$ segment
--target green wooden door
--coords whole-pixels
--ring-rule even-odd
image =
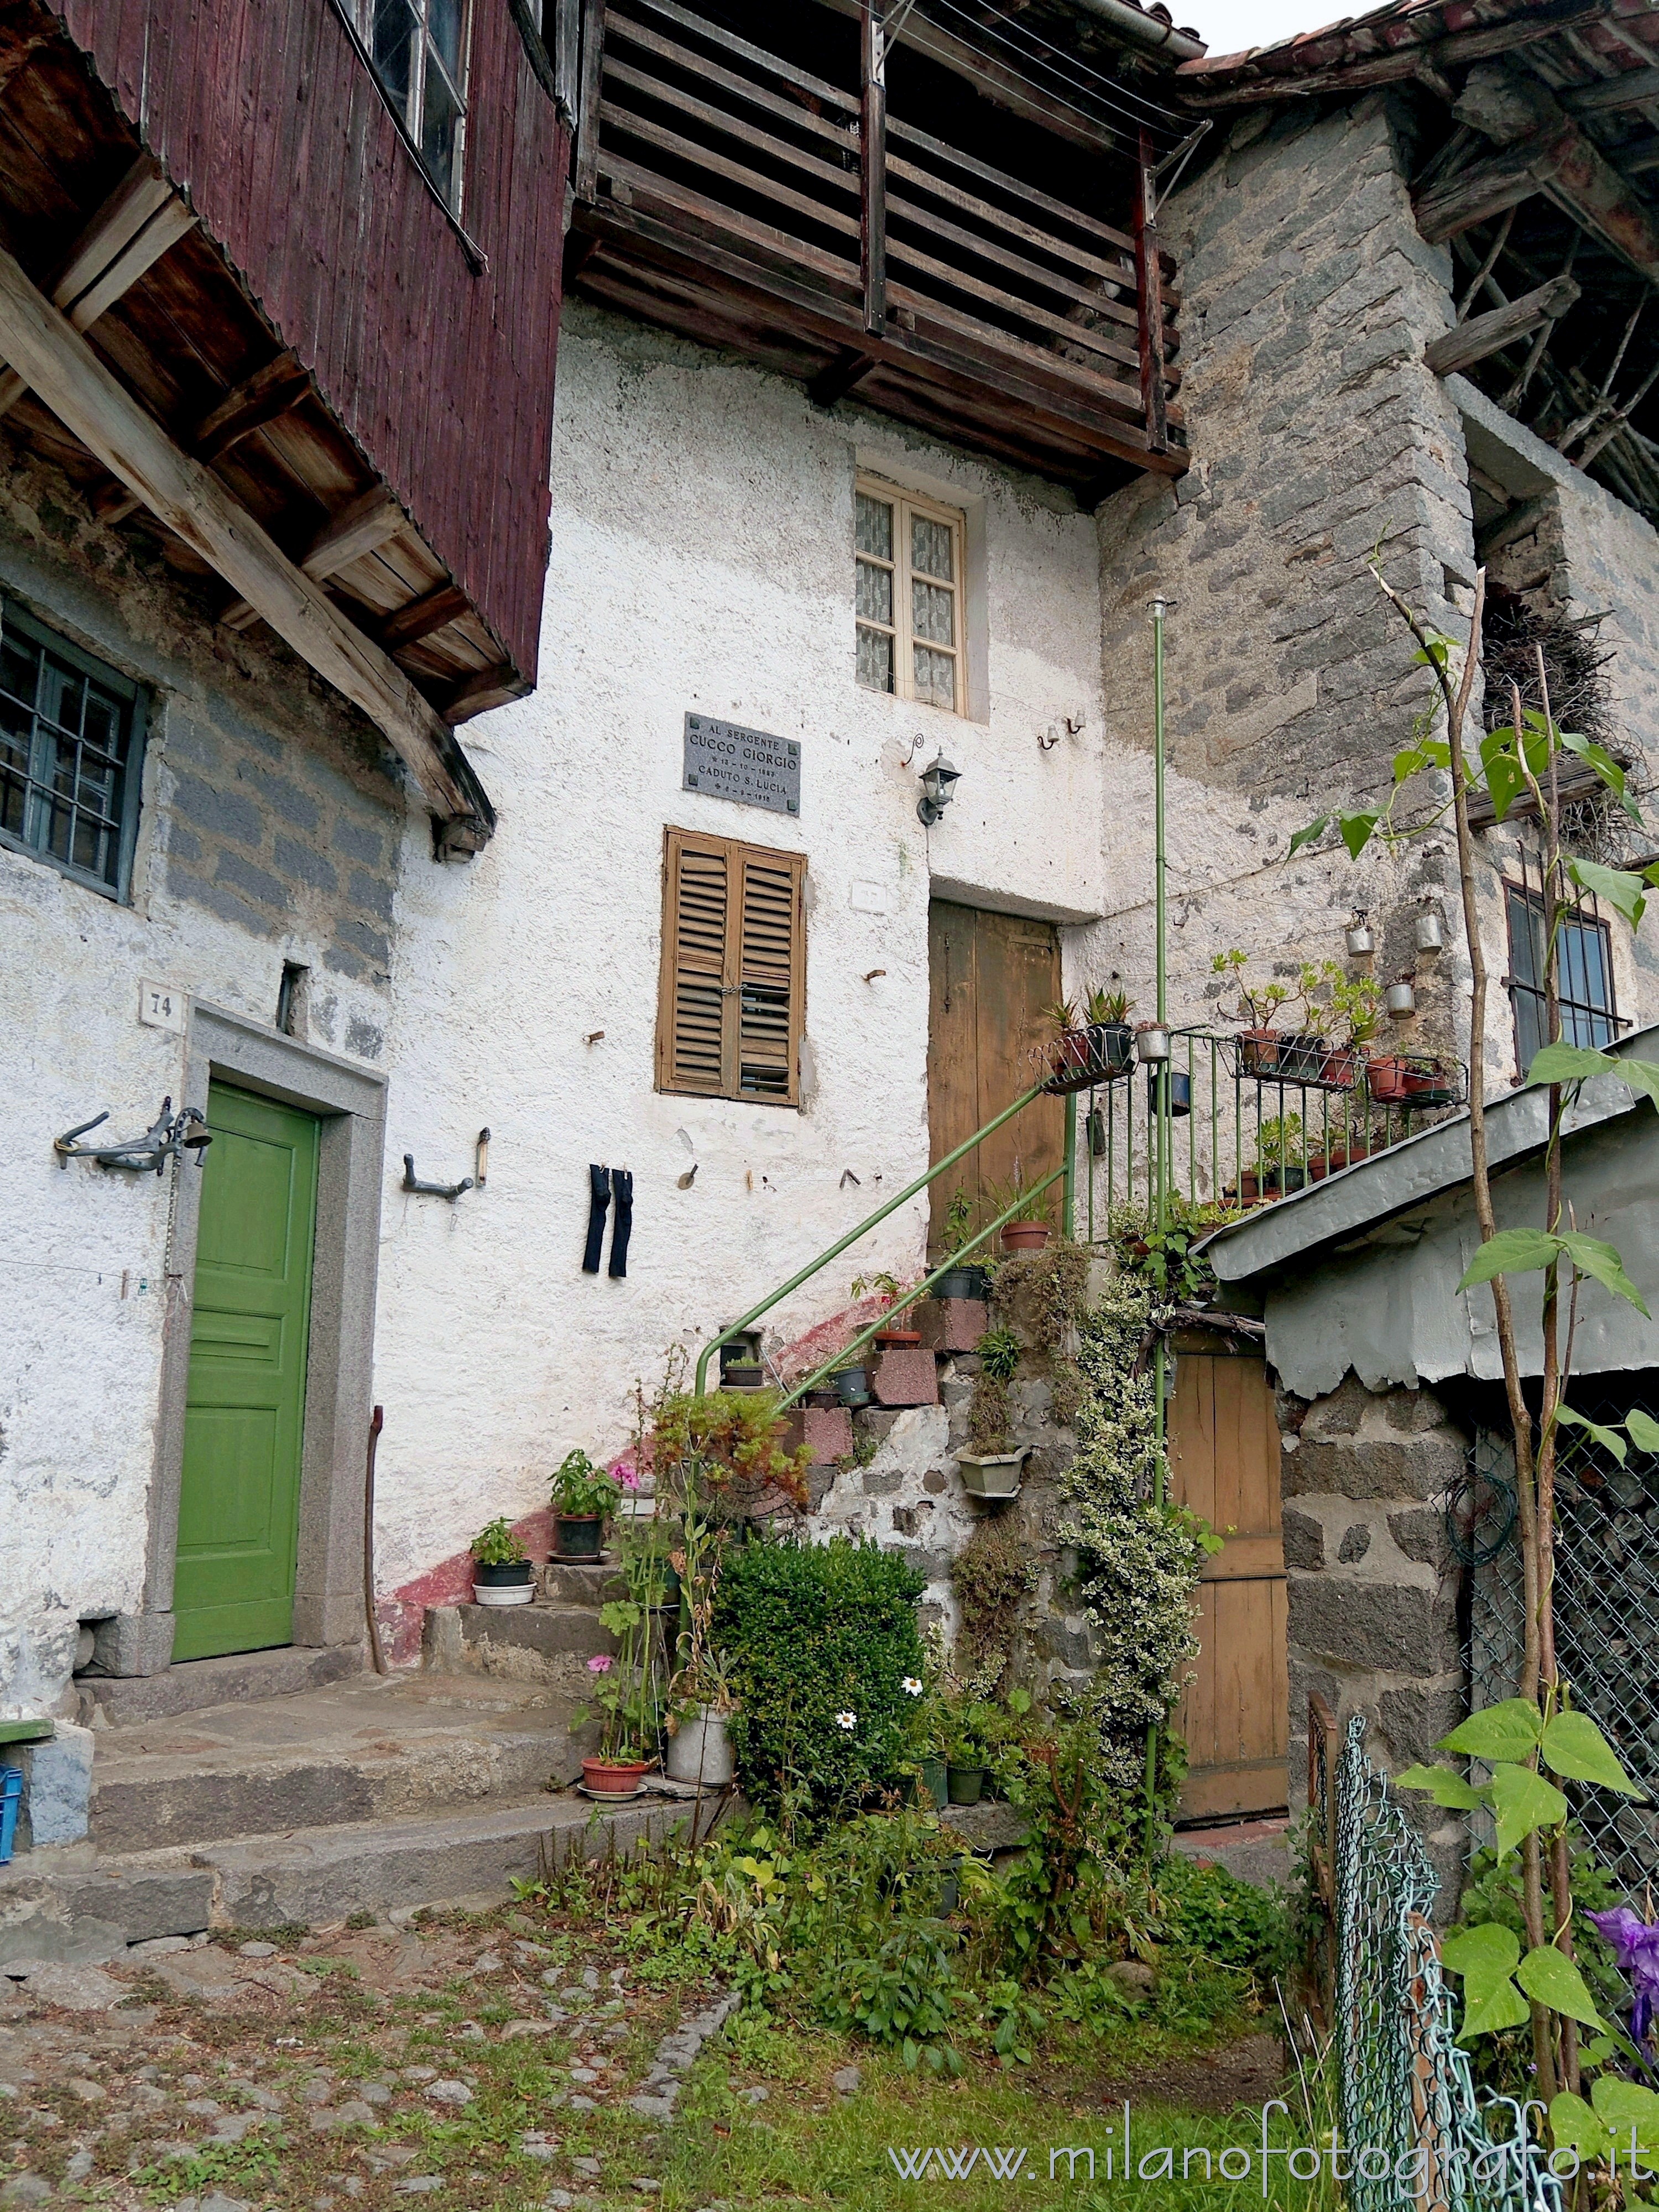
[[[181,1660],[283,1644],[291,1640],[318,1168],[319,1125],[312,1115],[216,1083],[210,1088],[208,1115],[213,1141],[204,1159],[176,1565],[174,1659]]]

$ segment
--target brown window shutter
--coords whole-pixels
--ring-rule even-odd
[[[732,950],[733,905],[730,848],[725,840],[699,840],[681,830],[669,830],[665,854],[663,945],[658,1037],[658,1083],[665,1090],[729,1096],[728,1073],[736,1061],[736,976]]]
[[[798,1064],[804,1000],[803,857],[744,847],[735,853],[739,887],[739,1012],[737,1096],[791,1104],[798,1102]]]
[[[670,828],[665,840],[663,951],[658,1024],[657,1081],[660,1090],[794,1104],[799,1101],[799,1061],[805,999],[804,858]]]

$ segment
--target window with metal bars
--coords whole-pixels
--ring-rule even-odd
[[[55,866],[76,880],[119,900],[127,897],[137,823],[143,720],[138,687],[39,624],[8,599],[0,603],[0,842]]]
[[[432,181],[455,215],[460,211],[463,143],[466,120],[467,57],[471,23],[471,0],[357,0],[358,28],[389,101],[402,121]]]
[[[1592,895],[1583,895],[1561,915],[1559,927],[1558,984],[1561,1039],[1568,1043],[1596,1048],[1606,1047],[1628,1025],[1617,1013],[1609,930]],[[1521,857],[1522,881],[1504,883],[1510,951],[1510,973],[1506,980],[1514,1018],[1517,1076],[1523,1079],[1534,1056],[1548,1039],[1545,986],[1546,969],[1545,899],[1540,871],[1523,851]]]

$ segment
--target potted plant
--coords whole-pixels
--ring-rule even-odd
[[[636,1795],[647,1771],[654,1764],[660,1727],[659,1700],[649,1671],[649,1612],[643,1602],[639,1559],[632,1554],[624,1563],[629,1582],[629,1596],[604,1604],[599,1615],[603,1625],[618,1641],[617,1653],[593,1655],[586,1663],[594,1680],[592,1701],[603,1715],[599,1750],[582,1761],[583,1787],[591,1796],[611,1798]],[[572,1729],[584,1727],[593,1716],[586,1705],[571,1714]]]
[[[1418,1108],[1455,1103],[1458,1088],[1453,1072],[1437,1059],[1407,1060],[1405,1077],[1405,1097],[1408,1103]]]
[[[1091,1046],[1087,1030],[1080,1022],[1075,1004],[1063,998],[1042,1008],[1042,1018],[1051,1024],[1056,1034],[1053,1042],[1042,1049],[1051,1085],[1063,1091],[1086,1086],[1091,1079]]]
[[[616,1510],[622,1486],[608,1471],[598,1468],[580,1448],[568,1453],[552,1479],[551,1502],[555,1522],[555,1557],[562,1561],[597,1561],[602,1557],[605,1522]]]
[[[1298,1115],[1263,1117],[1257,1128],[1256,1174],[1262,1192],[1288,1192],[1302,1189],[1307,1179],[1303,1121]]]
[[[946,1742],[946,1778],[948,1801],[952,1805],[973,1805],[981,1800],[989,1766],[983,1737],[981,1707],[971,1703],[953,1716],[954,1724]]]
[[[1331,1006],[1339,1032],[1335,1043],[1325,1054],[1321,1079],[1330,1089],[1355,1090],[1365,1063],[1364,1048],[1375,1035],[1381,1015],[1381,994],[1375,981],[1368,976],[1349,978],[1334,963],[1326,963],[1323,970],[1329,982]]]
[[[720,1389],[744,1391],[759,1390],[765,1387],[765,1375],[761,1350],[761,1338],[758,1332],[744,1332],[722,1344],[720,1349]]]
[[[1041,1250],[1047,1243],[1052,1232],[1047,1190],[1027,1194],[1017,1187],[1003,1186],[992,1188],[988,1202],[994,1217],[1013,1210],[1000,1232],[1003,1250],[1011,1253]]]
[[[1270,1075],[1277,1073],[1281,1041],[1280,1033],[1272,1026],[1273,1017],[1291,994],[1288,986],[1277,981],[1253,988],[1246,981],[1243,974],[1249,957],[1242,949],[1233,948],[1213,956],[1211,971],[1237,992],[1238,1002],[1232,1018],[1249,1020],[1250,1026],[1237,1031],[1240,1073],[1248,1075]]]
[[[1009,1499],[1020,1493],[1024,1462],[1032,1447],[996,1453],[961,1453],[957,1455],[965,1490],[969,1495],[989,1499]]]
[[[872,1402],[869,1372],[860,1354],[836,1369],[831,1378],[835,1387],[837,1404],[854,1411],[867,1406]]]
[[[535,1568],[507,1518],[500,1515],[485,1526],[471,1541],[471,1548],[473,1562],[473,1594],[475,1601],[486,1607],[530,1603],[534,1595]]]
[[[724,1788],[732,1782],[735,1771],[733,1754],[728,1738],[728,1722],[738,1704],[729,1677],[729,1663],[724,1656],[702,1650],[690,1662],[677,1682],[675,1700],[669,1708],[665,1768],[671,1780],[708,1788]]]
[[[866,1278],[862,1275],[854,1279],[850,1287],[852,1295],[855,1299],[872,1292],[880,1293],[890,1309],[901,1296],[901,1286],[891,1273],[881,1272]],[[884,1348],[914,1347],[921,1344],[921,1332],[901,1322],[877,1328],[873,1340],[878,1346]]]
[[[936,1283],[933,1295],[939,1298],[968,1298],[983,1301],[989,1297],[990,1285],[988,1273],[981,1265],[963,1263],[953,1267]],[[952,1196],[944,1222],[944,1238],[947,1251],[955,1252],[966,1243],[972,1231],[976,1207],[963,1188],[958,1188]]]
[[[1326,974],[1311,963],[1301,967],[1294,989],[1286,994],[1297,1000],[1304,1026],[1280,1036],[1274,1072],[1278,1079],[1302,1084],[1317,1084],[1322,1080],[1328,1049],[1326,1036],[1317,1028],[1318,1017],[1314,995],[1328,979]]]
[[[1371,1054],[1368,1058],[1365,1069],[1366,1087],[1372,1102],[1387,1104],[1404,1101],[1407,1094],[1407,1086],[1411,1064],[1405,1056],[1395,1054]]]
[[[1094,988],[1088,992],[1085,1009],[1092,1049],[1091,1064],[1105,1079],[1128,1069],[1133,1060],[1133,1033],[1127,1018],[1134,1006],[1121,988]]]

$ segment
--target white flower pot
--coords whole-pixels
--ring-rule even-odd
[[[970,1495],[988,1498],[1009,1498],[1019,1494],[1024,1463],[1030,1448],[1027,1447],[1012,1452],[991,1455],[958,1454],[958,1462],[965,1488]]]
[[[734,1765],[726,1730],[726,1716],[702,1705],[683,1718],[676,1732],[666,1740],[665,1771],[669,1778],[685,1784],[701,1784],[706,1788],[723,1788],[734,1778]]]
[[[492,1607],[514,1606],[530,1603],[535,1595],[535,1583],[530,1583],[502,1584],[477,1584],[472,1585],[474,1601],[481,1606]]]

